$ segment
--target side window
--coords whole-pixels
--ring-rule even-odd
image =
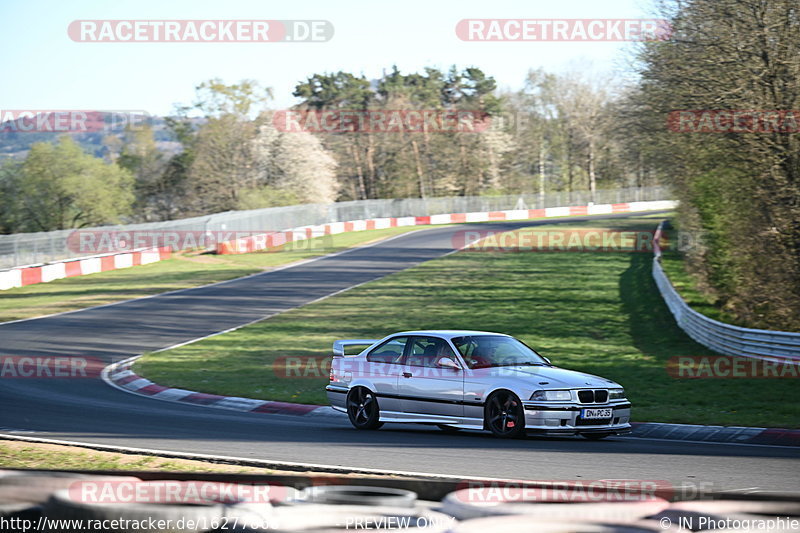
[[[375,348],[367,355],[367,361],[375,363],[400,363],[408,338],[409,337],[399,337],[388,340]]]
[[[451,348],[444,339],[433,337],[413,337],[412,343],[406,363],[407,365],[412,366],[435,368],[437,360],[442,357],[448,357],[457,360]]]
[[[457,337],[452,339],[451,339],[454,344],[464,358],[468,359],[474,350],[475,346],[471,341],[471,337]]]

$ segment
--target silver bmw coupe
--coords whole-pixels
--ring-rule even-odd
[[[398,422],[435,425],[448,432],[462,429],[489,430],[497,437],[510,438],[526,434],[563,435],[579,435],[591,439],[629,433],[631,405],[620,385],[605,378],[557,367],[522,342],[508,335],[481,331],[432,330],[399,332],[379,340],[369,339],[340,340],[335,342],[327,395],[333,408],[346,413],[356,429],[377,429],[387,422]],[[369,346],[356,355],[345,355],[347,347]]]

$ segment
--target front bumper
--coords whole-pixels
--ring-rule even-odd
[[[525,428],[526,432],[551,435],[570,435],[595,433],[600,434],[618,435],[630,433],[631,404],[626,401],[622,402],[602,404],[584,404],[562,403],[544,404],[540,402],[529,402],[522,402],[525,410]],[[610,408],[612,412],[611,417],[604,419],[586,419],[582,417],[583,409],[594,409]]]

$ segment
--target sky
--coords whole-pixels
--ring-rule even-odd
[[[190,0],[0,0],[0,69],[4,79],[0,86],[0,109],[23,110],[69,109],[90,110],[141,110],[154,115],[170,114],[175,104],[192,104],[195,86],[207,79],[220,78],[227,83],[252,78],[273,89],[275,97],[270,107],[281,110],[298,102],[291,94],[296,84],[314,73],[344,71],[375,78],[395,64],[404,72],[420,71],[427,66],[442,68],[475,66],[496,79],[500,88],[514,90],[521,88],[528,70],[541,67],[552,72],[585,69],[615,77],[629,75],[630,42],[462,42],[454,32],[457,21],[467,18],[527,18],[543,19],[652,18],[650,0],[455,0],[407,0],[403,1],[355,0]],[[73,20],[153,20],[188,19],[329,20],[336,31],[331,41],[320,43],[105,43],[73,42],[66,31]]]

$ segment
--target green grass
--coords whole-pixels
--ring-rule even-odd
[[[431,226],[415,226],[353,232],[301,241],[281,251],[259,252],[247,254],[218,256],[207,254],[177,254],[171,259],[151,264],[26,286],[0,292],[0,322],[74,310],[236,278],[293,262],[311,258],[407,232]]]
[[[559,366],[598,374],[623,383],[634,406],[634,420],[684,423],[792,427],[800,427],[800,407],[792,399],[797,396],[797,383],[789,379],[674,379],[666,373],[667,360],[677,356],[711,355],[710,351],[691,340],[676,325],[651,279],[651,253],[555,253],[460,253],[434,260],[236,331],[164,352],[146,355],[136,363],[136,371],[160,384],[220,394],[325,405],[326,372],[310,368],[309,377],[287,379],[272,367],[273,362],[281,356],[329,357],[332,340],[344,338],[378,338],[396,331],[413,329],[458,328],[497,331],[515,335],[542,352]],[[580,226],[631,230],[653,230],[654,218],[596,220]]]

